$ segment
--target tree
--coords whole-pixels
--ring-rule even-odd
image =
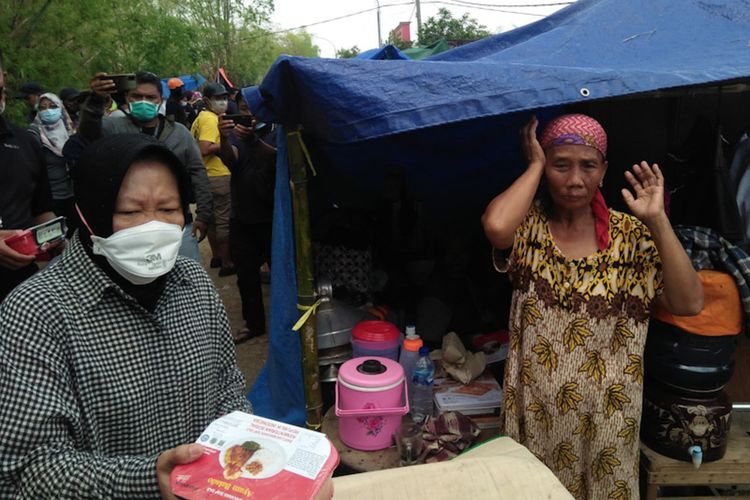
[[[405,41],[401,38],[400,33],[396,30],[390,31],[390,33],[386,43],[391,44],[398,48],[400,50],[404,50],[412,47],[413,43],[409,41]]]
[[[26,81],[37,81],[46,90],[57,92],[62,87],[87,88],[92,75],[99,71],[114,73],[148,70],[165,77],[199,72],[211,79],[219,67],[224,67],[232,81],[238,85],[258,83],[280,54],[315,57],[319,55],[318,47],[313,44],[311,35],[304,30],[275,34],[268,29],[274,0],[130,0],[126,2],[94,0],[5,0],[13,7],[0,9],[0,47],[5,55],[6,86],[12,94]],[[25,104],[8,98],[7,118],[24,125]]]
[[[356,44],[350,48],[343,48],[336,51],[336,57],[340,59],[344,59],[353,58],[357,56],[361,52],[358,46]]]
[[[418,33],[418,43],[422,46],[427,46],[444,37],[452,45],[460,45],[486,37],[491,34],[484,25],[479,24],[478,20],[475,19],[466,14],[459,18],[454,18],[450,11],[445,8],[440,8],[437,15],[430,17],[423,23],[422,28]]]
[[[224,68],[228,74],[239,81],[247,81],[251,75],[247,62],[242,56],[247,54],[249,41],[247,35],[249,31],[255,31],[269,21],[273,8],[273,0],[162,0],[163,4],[169,4],[169,12],[188,23],[198,25],[201,29],[200,37],[197,41],[203,52],[210,55],[210,61],[204,61],[203,71],[211,76],[220,68]],[[261,46],[265,45],[262,39],[249,38],[258,42]]]
[[[288,31],[282,34],[277,37],[277,44],[279,51],[279,55],[283,54],[308,57],[319,57],[320,50],[318,46],[312,43],[312,35],[304,30]]]

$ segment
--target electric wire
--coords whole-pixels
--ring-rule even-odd
[[[475,9],[539,17],[546,17],[546,15],[533,13],[503,10],[504,7],[519,8],[532,8],[537,7],[569,5],[575,2],[556,2],[541,4],[516,4],[510,5],[482,4],[460,0],[447,1],[445,0],[430,0],[420,2],[423,4],[439,4],[456,6]],[[414,5],[414,2],[409,2],[391,3],[365,9],[351,13],[315,22],[309,23],[292,28],[288,28],[280,30],[270,31],[264,30],[260,33],[243,38],[242,40],[245,41],[265,36],[285,33],[299,30],[348,18],[375,11],[384,8],[409,5]]]
[[[473,9],[486,11],[506,13],[510,14],[523,15],[535,17],[547,17],[543,14],[515,11],[502,9],[487,7],[474,6],[470,6],[463,4],[453,2],[455,1],[437,0],[433,0],[431,1],[422,1],[421,4],[435,4],[455,6],[461,7],[467,9]]]
[[[469,0],[454,0],[455,2],[463,4],[486,7],[503,8],[527,8],[544,7],[559,6],[570,5],[576,2],[573,1],[565,1],[545,3],[533,4],[525,3],[527,4],[501,4],[485,3],[473,2]]]

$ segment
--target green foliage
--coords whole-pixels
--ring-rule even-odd
[[[6,86],[11,97],[25,81],[37,81],[46,89],[57,92],[63,87],[87,88],[92,75],[98,71],[115,72],[151,71],[162,77],[200,72],[210,80],[219,68],[223,66],[232,82],[238,85],[258,83],[278,56],[283,53],[317,58],[319,51],[306,31],[272,34],[267,26],[273,9],[273,0],[5,0],[0,11],[0,48],[5,54]],[[27,110],[21,102],[8,99],[7,116],[21,124]]]
[[[386,41],[387,44],[392,44],[400,50],[404,50],[412,47],[413,43],[411,42],[404,41],[401,37],[400,33],[396,29],[390,33],[388,38]]]
[[[491,34],[484,25],[479,24],[477,20],[466,14],[459,18],[454,18],[450,11],[445,8],[440,8],[437,15],[429,18],[422,24],[422,27],[418,34],[418,44],[421,46],[427,46],[443,38],[453,45],[459,45],[480,39],[488,36]]]
[[[193,44],[206,56],[200,66],[203,73],[211,75],[222,66],[233,81],[244,82],[255,76],[253,70],[242,56],[247,56],[247,44],[254,40],[258,40],[260,45],[263,45],[262,37],[254,38],[248,35],[260,29],[268,20],[273,10],[273,0],[170,0],[170,12],[187,24],[195,26],[200,30]]]
[[[277,38],[277,46],[282,54],[310,57],[319,57],[320,48],[312,43],[312,36],[308,33],[304,31],[291,31],[279,35]]]
[[[344,59],[353,58],[357,56],[361,52],[358,46],[356,44],[350,48],[343,48],[336,51],[336,57],[340,59]]]

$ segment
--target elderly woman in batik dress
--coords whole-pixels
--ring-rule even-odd
[[[607,137],[599,122],[585,115],[564,115],[552,121],[537,140],[537,120],[533,117],[520,133],[528,164],[526,171],[505,191],[490,202],[482,219],[485,233],[495,249],[497,270],[509,272],[514,289],[510,320],[511,337],[504,384],[504,432],[528,447],[549,467],[576,498],[638,498],[638,446],[643,377],[642,358],[652,301],[657,301],[675,315],[695,315],[703,308],[703,289],[665,214],[663,199],[664,179],[658,166],[643,161],[624,174],[633,191],[622,189],[622,196],[633,216],[607,208],[599,189],[607,172]]]

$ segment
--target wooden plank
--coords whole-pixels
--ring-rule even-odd
[[[672,459],[659,454],[641,442],[641,458],[644,467],[647,471],[647,480],[648,484],[665,485],[708,485],[721,484],[725,485],[750,484],[750,437],[737,425],[733,425],[728,436],[729,441],[726,455],[720,460],[702,464],[699,469],[695,469],[691,463]]]

